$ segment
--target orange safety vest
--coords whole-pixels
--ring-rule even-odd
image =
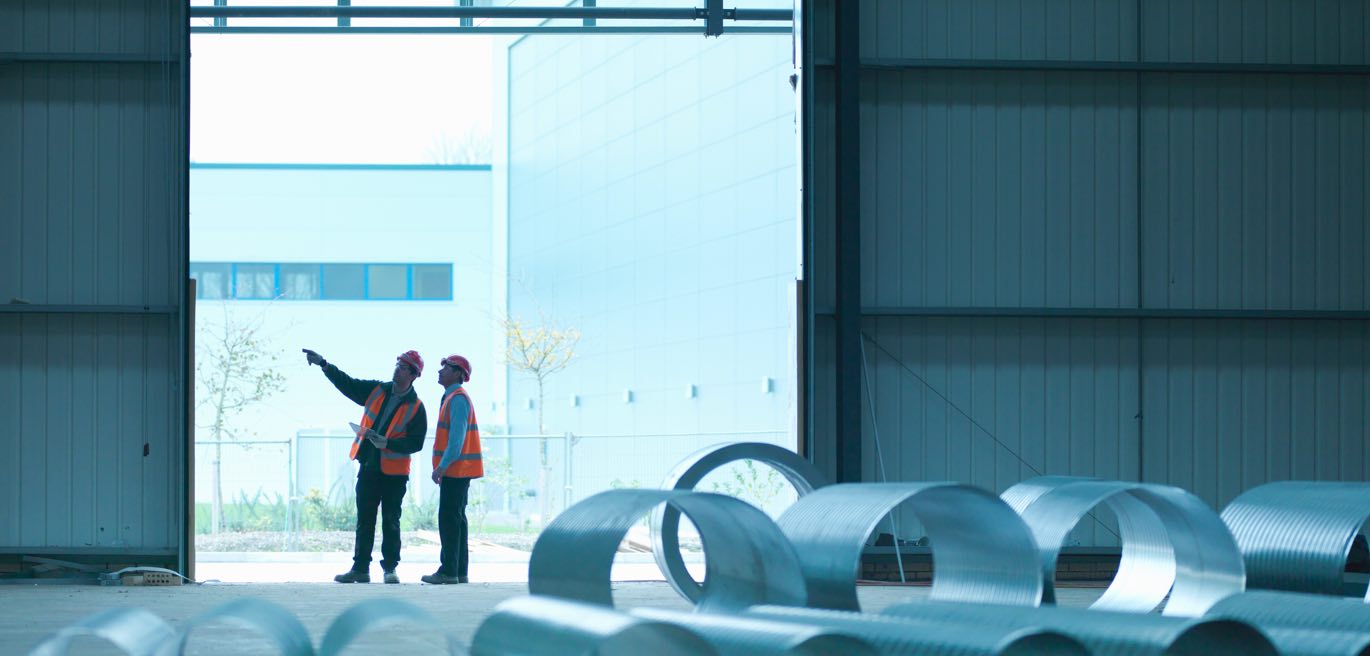
[[[449,431],[449,405],[452,398],[459,394],[466,398],[468,407],[466,436],[462,451],[456,460],[451,463],[443,473],[443,477],[460,478],[479,478],[483,476],[483,467],[479,431],[473,404],[463,388],[458,389],[444,396],[439,412],[432,462],[435,470],[439,465],[448,443]]]
[[[421,401],[416,400],[412,402],[401,403],[395,410],[393,417],[384,436],[388,439],[405,438],[407,426],[421,406]],[[410,454],[393,452],[388,449],[380,449],[381,472],[388,475],[409,475],[411,458]],[[371,393],[364,407],[364,412],[360,425],[366,429],[373,429],[383,408],[382,401],[384,394],[381,385],[377,385]],[[351,459],[356,460],[362,439],[360,432],[354,439],[349,455]]]

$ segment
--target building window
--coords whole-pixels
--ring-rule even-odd
[[[281,264],[280,269],[280,278],[279,285],[282,298],[293,300],[313,300],[321,298],[320,289],[321,266],[316,264]]]
[[[238,264],[234,265],[234,292],[233,297],[239,299],[271,299],[276,297],[276,286],[275,265],[271,264]]]
[[[453,300],[452,264],[276,263],[229,263],[197,262],[190,264],[190,274],[197,282],[196,295],[198,299],[225,299],[266,300],[278,298],[297,301],[308,300]]]
[[[356,300],[365,298],[365,265],[357,264],[323,264],[322,269],[322,298],[338,300]]]
[[[224,299],[229,297],[231,268],[231,264],[211,263],[191,263],[190,268],[190,276],[197,281],[196,294],[196,299]]]
[[[412,298],[427,300],[450,300],[452,296],[452,267],[448,265],[413,265],[412,270]]]
[[[378,264],[368,265],[367,288],[367,298],[371,299],[394,300],[408,298],[408,265]]]

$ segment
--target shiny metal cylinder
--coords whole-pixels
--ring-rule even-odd
[[[1275,627],[1355,632],[1370,635],[1370,606],[1357,599],[1310,594],[1270,591],[1250,591],[1223,599],[1207,612],[1207,617],[1231,617],[1263,627]]]
[[[728,464],[746,460],[752,460],[774,468],[790,483],[801,497],[826,484],[826,479],[810,462],[793,452],[776,445],[755,442],[715,444],[695,452],[678,463],[665,478],[660,488],[674,490],[691,490],[710,473]],[[680,554],[679,539],[680,512],[666,504],[653,511],[650,525],[653,542],[653,555],[666,580],[683,596],[692,601],[699,601],[703,588],[690,575]]]
[[[1370,517],[1370,483],[1285,481],[1262,485],[1242,493],[1223,510],[1222,515],[1241,551],[1245,563],[1248,588],[1306,592],[1340,596],[1345,594],[1342,574],[1355,536]],[[1369,589],[1357,593],[1370,601]]]
[[[855,635],[878,648],[885,656],[1085,656],[1091,653],[1082,643],[1059,632],[1042,629],[1005,627],[956,621],[925,621],[917,619],[856,612],[772,606],[757,606],[747,611],[747,616],[808,626],[819,626]]]
[[[529,563],[529,589],[532,593],[613,606],[610,571],[617,548],[632,527],[658,505],[666,503],[688,516],[698,529],[705,554],[706,581],[696,604],[701,611],[722,612],[739,610],[757,604],[805,605],[806,597],[804,579],[792,545],[766,513],[736,498],[709,493],[665,490],[621,489],[598,493],[565,510],[546,526],[534,546]]]
[[[1060,476],[1038,477],[1012,487],[1002,495],[1031,528],[1038,545],[1045,587],[1044,600],[1055,602],[1054,581],[1057,561],[1066,536],[1092,509],[1102,504],[1110,508],[1118,519],[1121,554],[1118,571],[1106,592],[1094,603],[1093,608],[1129,612],[1150,612],[1165,602],[1165,615],[1197,617],[1220,599],[1244,589],[1244,570],[1239,550],[1219,516],[1199,499],[1178,487]]]
[[[905,602],[888,608],[881,614],[930,622],[955,622],[985,627],[1041,629],[1059,632],[1078,640],[1094,653],[1115,656],[1149,656],[1172,655],[1214,656],[1220,654],[1240,654],[1244,656],[1275,656],[1279,653],[1259,630],[1247,623],[1232,619],[1178,618],[1155,615],[1056,607],[1027,608],[1014,606],[946,603],[931,601]]]
[[[651,608],[640,608],[628,612],[632,615],[647,620],[670,623],[687,628],[706,640],[723,656],[875,656],[881,652],[853,633],[815,625],[775,621],[757,617],[703,613],[691,613]]]
[[[1283,656],[1370,656],[1370,634],[1344,631],[1329,631],[1312,629],[1262,628],[1262,630]]]
[[[335,618],[324,633],[318,652],[319,656],[335,656],[344,652],[357,637],[370,630],[397,624],[409,625],[408,630],[418,627],[436,632],[443,636],[446,646],[446,653],[450,656],[465,656],[468,652],[465,644],[445,628],[445,625],[427,611],[407,601],[393,598],[373,598],[355,604]]]
[[[841,610],[860,610],[855,584],[866,539],[885,516],[906,501],[925,529],[933,547],[936,569],[931,592],[932,599],[951,601],[973,601],[1034,606],[1040,603],[1043,587],[1036,545],[1028,528],[1014,511],[996,496],[979,488],[947,482],[921,483],[840,484],[823,487],[803,497],[782,514],[777,523],[793,545],[803,571],[811,607]]]
[[[471,655],[480,656],[712,656],[717,653],[707,641],[688,629],[673,624],[637,618],[602,606],[534,595],[511,599],[499,604],[477,629],[471,647]]]
[[[191,635],[197,627],[212,623],[223,622],[233,623],[256,631],[276,644],[281,656],[311,656],[315,653],[309,633],[294,614],[280,605],[262,599],[242,598],[225,603],[189,620],[182,624],[175,639],[165,641],[158,652],[159,656],[179,656],[185,651]]]
[[[175,632],[162,618],[145,609],[133,607],[106,610],[87,617],[60,630],[37,645],[29,652],[29,656],[64,656],[69,652],[71,642],[77,638],[85,636],[95,637],[114,645],[130,656],[154,656],[163,644],[175,640]]]

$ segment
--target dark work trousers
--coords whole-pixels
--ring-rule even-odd
[[[384,475],[376,471],[363,468],[359,474],[356,487],[357,519],[353,571],[368,572],[372,558],[378,505],[382,519],[381,567],[386,571],[394,570],[400,559],[401,537],[400,522],[403,499],[409,477]]]
[[[468,575],[469,554],[468,549],[468,523],[466,515],[466,507],[471,479],[443,477],[441,481],[438,516],[441,545],[439,572],[447,576],[455,576],[464,577]]]

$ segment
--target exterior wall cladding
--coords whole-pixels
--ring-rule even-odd
[[[877,478],[876,426],[891,480],[959,479],[997,491],[1038,473],[1089,475],[1169,483],[1190,489],[1217,508],[1252,486],[1278,479],[1370,479],[1366,321],[1257,319],[935,318],[909,316],[926,308],[1142,308],[1146,310],[1351,311],[1370,309],[1367,188],[1367,77],[1360,75],[1169,73],[1164,72],[919,70],[907,60],[861,78],[862,305],[902,309],[904,316],[866,317],[876,422],[864,411],[863,478]],[[905,58],[1332,65],[1363,65],[1370,61],[1370,7],[1364,2],[1135,2],[1131,0],[985,2],[880,0],[861,3],[860,42],[864,62]],[[831,72],[819,70],[815,92],[816,242],[820,307],[832,305],[831,190]],[[832,60],[831,1],[811,4],[817,58]],[[1113,530],[1084,524],[1074,537],[1082,545],[1114,546]],[[818,349],[819,399],[832,360]],[[818,415],[816,435],[831,435],[833,416]],[[831,340],[830,320],[819,319],[819,340]],[[831,465],[831,442],[817,448],[821,462]]]
[[[570,368],[550,379],[545,404],[547,433],[585,436],[575,446],[576,499],[620,482],[654,487],[678,459],[707,444],[744,438],[794,446],[794,289],[797,257],[795,96],[790,86],[792,42],[788,36],[744,36],[707,39],[691,36],[575,37],[529,36],[509,48],[509,303],[512,316],[547,319],[583,331],[578,357]],[[510,372],[509,423],[514,433],[537,433],[536,386],[529,377]],[[599,435],[636,435],[634,439],[595,438]]]

